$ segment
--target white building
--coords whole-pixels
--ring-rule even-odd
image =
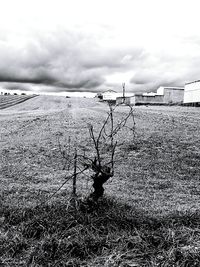
[[[116,91],[112,90],[108,90],[102,93],[102,99],[106,101],[111,100],[116,100],[116,99],[118,95],[118,93]]]
[[[142,94],[144,96],[154,96],[158,94],[154,92],[147,92]]]
[[[119,97],[123,97],[123,93],[121,91],[120,93],[113,90],[108,90],[106,91],[101,94],[102,96],[102,100],[107,101],[111,100],[114,101]],[[125,97],[128,97],[133,95],[133,93],[125,93]]]
[[[184,94],[184,87],[169,87],[161,86],[157,89],[157,93],[156,94],[161,96],[162,94],[163,98],[163,103],[181,103],[183,102]]]
[[[194,103],[200,103],[200,80],[198,80],[193,82],[187,83],[185,84],[184,97],[184,102],[185,104]]]

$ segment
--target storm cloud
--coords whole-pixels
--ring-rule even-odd
[[[190,8],[187,3],[183,1],[181,14],[179,10],[179,6],[170,1],[161,5],[159,1],[153,0],[149,5],[143,0],[138,3],[127,0],[126,6],[122,1],[117,2],[112,1],[108,3],[104,1],[98,4],[88,0],[83,4],[76,0],[66,9],[66,2],[62,0],[59,6],[56,1],[49,2],[44,0],[44,2],[34,1],[27,2],[22,0],[23,5],[16,4],[11,11],[9,3],[5,7],[0,19],[0,87],[10,90],[32,91],[36,93],[43,92],[85,92],[99,92],[108,88],[117,90],[121,90],[121,83],[125,82],[128,91],[133,92],[155,91],[161,85],[171,85],[182,86],[187,82],[199,79],[200,55],[200,37],[195,29],[198,24],[191,16],[186,25],[185,16]],[[167,21],[163,11],[170,11],[170,20]],[[143,9],[145,2],[148,12]],[[180,29],[184,25],[184,32]],[[113,10],[113,3],[116,9]],[[46,9],[48,3],[48,11]]]
[[[139,60],[143,50],[138,48],[126,49],[119,49],[102,47],[91,38],[91,36],[84,36],[79,33],[75,33],[68,31],[58,31],[56,32],[48,32],[48,34],[37,34],[17,48],[15,43],[7,42],[0,42],[0,82],[14,83],[16,88],[16,83],[21,84],[27,83],[53,86],[57,88],[57,91],[62,91],[66,90],[71,91],[93,91],[98,90],[106,82],[104,76],[115,71],[120,72],[126,71],[132,64],[133,60]],[[7,88],[12,88],[12,86],[7,86]]]

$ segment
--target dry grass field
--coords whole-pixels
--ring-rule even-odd
[[[200,135],[200,108],[173,106],[138,106],[134,108],[136,128],[134,140],[118,148],[117,160],[115,174],[105,185],[105,196],[94,209],[88,210],[82,199],[92,191],[91,182],[88,176],[80,175],[77,182],[77,192],[80,197],[77,210],[69,209],[69,197],[72,189],[70,181],[50,199],[49,198],[65,180],[68,173],[63,168],[63,161],[62,152],[70,137],[72,151],[74,147],[90,152],[90,143],[87,124],[92,123],[97,130],[105,118],[108,108],[105,103],[101,103],[94,99],[69,98],[48,96],[38,96],[22,103],[0,111],[0,229],[0,266],[184,266],[200,266]],[[128,107],[122,106],[117,109],[117,117],[128,111]],[[125,134],[123,138],[128,140],[130,136]]]
[[[0,110],[3,109],[7,108],[12,106],[23,102],[27,100],[36,96],[37,95],[0,95]]]

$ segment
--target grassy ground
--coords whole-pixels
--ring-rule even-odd
[[[36,96],[37,95],[0,95],[0,109],[4,109],[18,104],[28,100]]]
[[[47,202],[48,198],[52,195],[63,182],[68,173],[63,167],[64,163],[61,152],[71,136],[71,150],[76,146],[80,149],[86,147],[86,152],[90,150],[91,145],[88,136],[87,123],[91,123],[97,128],[106,116],[107,106],[103,103],[99,103],[92,99],[68,99],[61,97],[40,96],[13,107],[8,108],[0,112],[0,153],[1,157],[0,166],[0,179],[1,183],[0,192],[0,257],[2,266],[200,266],[200,215],[199,211],[200,197],[199,165],[200,153],[200,112],[199,108],[179,107],[135,107],[136,134],[131,146],[127,143],[120,148],[114,177],[105,185],[106,193],[105,197],[95,208],[83,200],[91,191],[91,180],[86,176],[79,177],[77,190],[80,197],[75,210],[70,204],[69,199],[71,188],[71,181]],[[117,113],[119,117],[127,111],[127,107],[120,107]]]

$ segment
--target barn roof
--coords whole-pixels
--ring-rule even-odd
[[[185,83],[185,85],[194,83],[199,82],[200,82],[200,80],[196,80],[192,82]]]
[[[180,90],[184,90],[184,87],[171,87],[163,86],[164,89],[171,89]]]
[[[115,91],[110,89],[103,92],[104,93],[108,93],[106,92],[113,93],[118,93]]]

